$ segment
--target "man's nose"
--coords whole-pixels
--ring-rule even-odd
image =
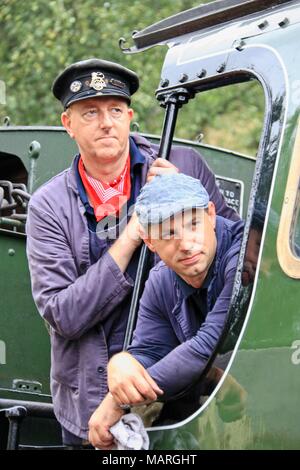
[[[185,251],[191,251],[194,249],[195,243],[195,237],[193,233],[187,233],[183,232],[181,236],[180,246],[180,250]]]
[[[112,127],[112,119],[108,111],[106,113],[106,111],[102,113],[100,117],[100,125],[103,129],[104,128]]]

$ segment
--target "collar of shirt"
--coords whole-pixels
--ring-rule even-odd
[[[204,282],[200,288],[196,288],[192,286],[183,280],[177,273],[173,272],[174,279],[175,279],[185,299],[196,293],[200,291],[200,290],[207,289],[213,277],[215,263],[215,259],[214,258],[213,262],[210,267],[207,275],[204,281]]]
[[[145,162],[145,156],[142,155],[137,146],[133,138],[131,136],[129,139],[130,147],[130,151],[129,149],[130,155],[130,170],[131,176],[132,178],[134,174],[137,169],[138,169],[138,165],[143,165]]]
[[[141,165],[145,162],[145,158],[140,152],[132,137],[130,137],[130,174],[132,179],[135,173],[139,167]],[[78,161],[81,155],[77,154],[75,158],[75,166],[77,186],[80,198],[84,206],[87,213],[94,216],[94,209],[90,206],[86,192],[79,173],[78,166]]]

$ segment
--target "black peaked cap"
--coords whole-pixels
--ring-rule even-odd
[[[73,103],[77,101],[100,96],[115,96],[125,98],[130,104],[131,95],[135,93],[139,86],[139,79],[135,72],[122,66],[122,65],[112,62],[94,58],[73,63],[57,76],[53,83],[52,88],[53,93],[56,98],[61,101],[65,109]]]

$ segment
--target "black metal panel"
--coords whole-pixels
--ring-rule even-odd
[[[185,11],[158,22],[134,34],[133,37],[136,49],[142,49],[179,36],[233,20],[283,4],[290,3],[298,3],[294,0],[219,0],[214,2],[196,7]]]

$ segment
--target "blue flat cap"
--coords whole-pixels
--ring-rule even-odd
[[[82,100],[102,96],[116,96],[126,99],[130,104],[131,95],[136,92],[139,86],[139,80],[137,75],[132,71],[116,63],[94,58],[73,63],[57,76],[53,83],[52,88],[53,93],[56,98],[61,101],[65,109],[73,103]]]
[[[195,208],[207,208],[209,201],[209,195],[199,180],[181,173],[173,173],[171,174],[159,175],[155,176],[152,180],[143,187],[136,201],[135,208],[139,221],[143,226],[147,226],[151,224],[157,224],[184,210]]]

